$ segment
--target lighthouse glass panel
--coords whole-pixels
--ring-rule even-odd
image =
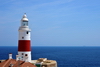
[[[26,22],[24,21],[22,25],[24,26],[28,26],[28,22]]]

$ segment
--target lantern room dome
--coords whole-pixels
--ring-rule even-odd
[[[25,22],[23,21],[28,22],[28,17],[27,19],[26,13],[25,13],[22,18],[21,21],[23,22]]]

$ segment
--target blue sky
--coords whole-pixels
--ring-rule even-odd
[[[31,29],[32,30],[31,35],[32,46],[100,46],[100,0],[24,0],[26,1],[20,0],[0,0],[0,21],[0,46],[17,46],[18,42],[18,29],[20,25],[20,21],[24,13],[28,13],[27,14],[29,21],[29,26]]]

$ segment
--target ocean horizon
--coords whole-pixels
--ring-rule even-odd
[[[32,60],[35,60],[39,58],[46,58],[50,60],[56,60],[58,64],[57,63],[58,67],[100,67],[100,46],[33,46],[31,47],[32,53]],[[17,54],[17,46],[0,46],[0,60],[7,59],[8,59],[8,54],[11,53],[13,54],[13,59],[15,59]]]

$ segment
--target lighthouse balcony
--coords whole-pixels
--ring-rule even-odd
[[[31,31],[28,26],[21,26],[19,29],[19,31]]]

